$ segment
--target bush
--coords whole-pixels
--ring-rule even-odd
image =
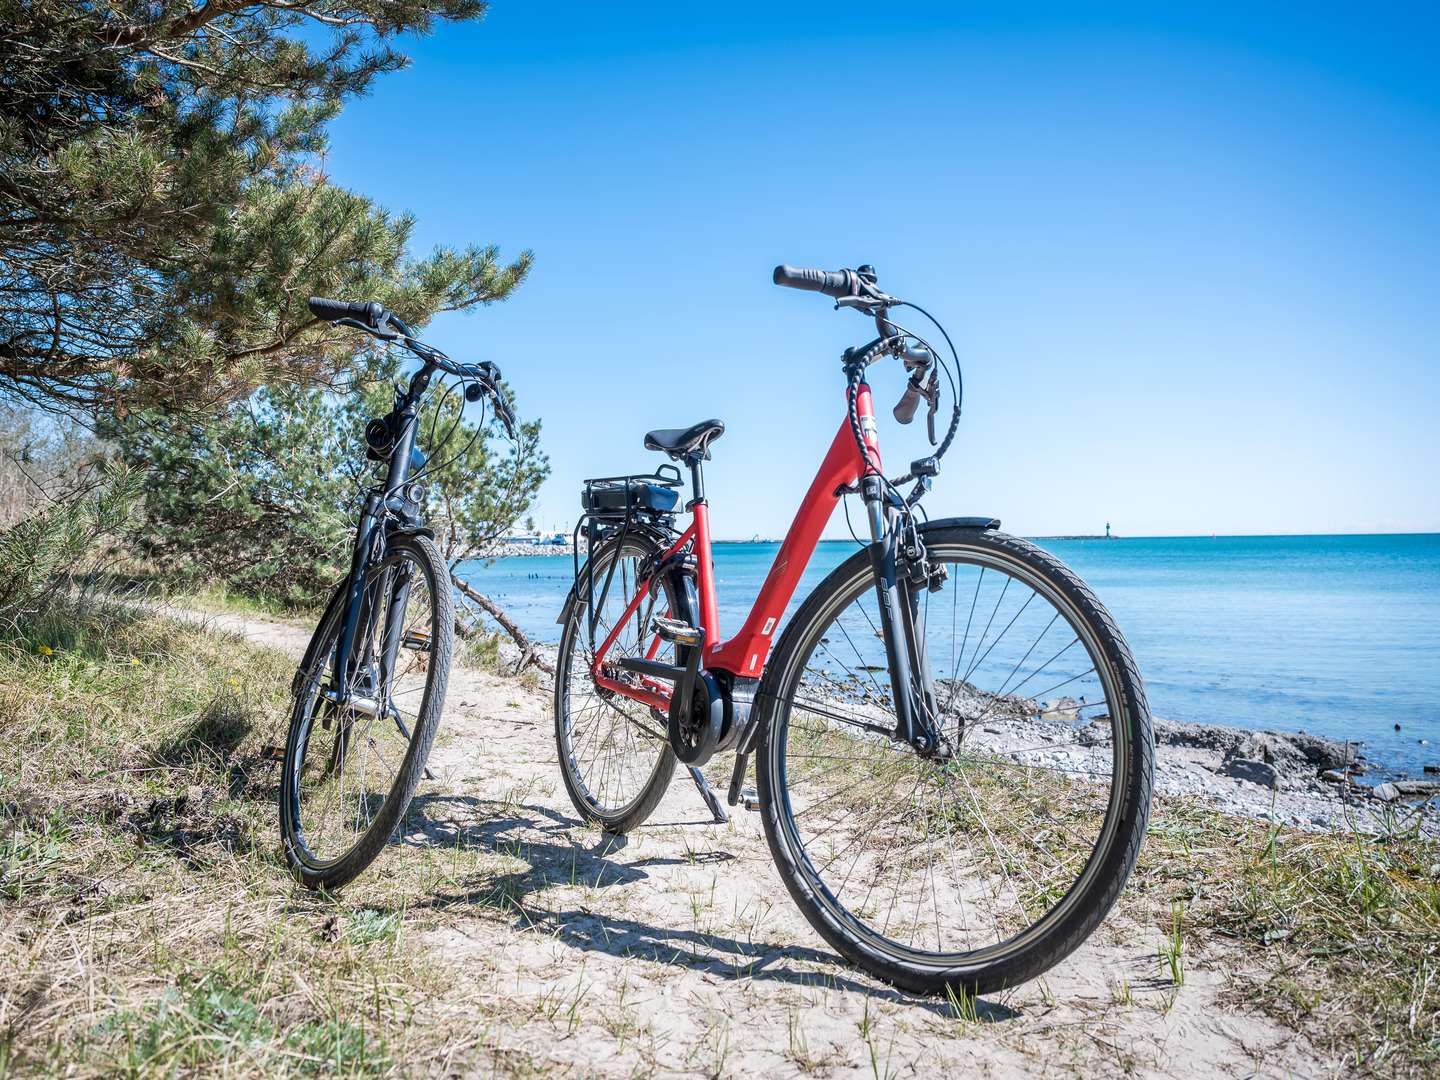
[[[316,388],[272,387],[214,419],[187,423],[150,413],[132,416],[108,429],[126,460],[143,472],[147,526],[136,547],[167,577],[193,580],[292,606],[307,606],[325,598],[348,562],[356,516],[375,463],[365,461],[363,435],[366,419],[389,411],[398,364],[383,359],[359,374],[358,393],[340,396]],[[538,446],[539,424],[525,425],[517,446],[506,448],[463,414],[456,395],[445,396],[433,389],[422,410],[420,442],[437,468],[424,480],[431,491],[429,508],[440,544],[450,562],[473,556],[525,514],[549,466]],[[459,423],[445,446],[436,443],[452,425]]]
[[[88,484],[84,482],[0,532],[0,624],[12,625],[41,614],[57,593],[63,591],[78,575],[97,569],[112,545],[127,533],[142,487],[142,474],[121,462],[97,465]]]

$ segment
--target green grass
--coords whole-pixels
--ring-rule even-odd
[[[168,598],[171,603],[200,610],[306,621],[318,621],[324,611],[324,602],[297,602],[291,599],[235,591],[222,584],[213,584],[200,589],[172,593]]]
[[[507,674],[501,655],[501,640],[498,634],[477,630],[468,637],[457,639],[457,659],[464,666],[474,670],[488,672],[494,674]]]
[[[1160,956],[1165,978],[1179,988],[1196,945],[1238,948],[1242,954],[1226,998],[1233,1004],[1262,1008],[1279,1021],[1305,1031],[1317,1046],[1339,1058],[1348,1072],[1388,1076],[1434,1076],[1440,1068],[1440,846],[1403,827],[1378,836],[1353,833],[1303,833],[1230,818],[1180,799],[1159,799],[1150,834],[1122,910],[1147,912],[1164,941]]]

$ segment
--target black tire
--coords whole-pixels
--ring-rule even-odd
[[[873,582],[868,553],[861,551],[830,574],[805,601],[779,641],[755,701],[768,709],[760,718],[764,740],[757,764],[758,789],[769,846],[788,891],[817,932],[848,960],[878,977],[915,993],[984,994],[1025,982],[1053,966],[1080,945],[1110,911],[1134,867],[1146,831],[1151,794],[1154,751],[1150,719],[1141,678],[1128,647],[1107,611],[1087,586],[1060,561],[1026,541],[1000,533],[941,521],[922,528],[926,545],[935,560],[953,559],[955,567],[980,567],[976,596],[987,567],[1009,575],[1000,597],[1013,579],[1029,585],[1067,619],[1089,656],[1095,680],[1106,690],[1105,714],[1090,724],[1092,738],[1104,735],[1107,720],[1111,747],[1093,751],[1099,760],[1110,757],[1109,786],[1103,793],[1086,770],[1032,765],[1022,755],[1040,750],[1027,744],[1033,737],[1019,738],[1020,749],[1008,753],[987,747],[967,758],[968,749],[931,768],[941,794],[937,803],[923,802],[927,795],[916,795],[921,779],[895,814],[895,836],[905,838],[869,862],[856,883],[855,892],[884,875],[908,873],[891,867],[908,863],[910,850],[921,850],[915,837],[930,836],[929,897],[934,906],[936,949],[928,949],[928,924],[917,949],[912,928],[910,943],[903,945],[875,927],[880,914],[858,915],[835,897],[845,893],[861,855],[836,890],[840,865],[826,878],[830,862],[818,870],[795,818],[787,774],[791,715],[801,715],[795,740],[802,751],[820,743],[807,743],[803,715],[814,708],[806,698],[794,708],[796,694],[816,695],[811,655],[817,650],[829,650],[826,626],[839,626],[849,604],[859,604],[865,582]],[[1074,810],[1062,794],[1069,789],[1091,797],[1093,813],[1082,821],[1097,821],[1093,848],[1085,855],[1088,833],[1078,832],[1073,863],[1065,863],[1065,874],[1075,873],[1074,881],[1062,895],[1048,885],[1034,889],[1049,907],[1031,922],[1027,907],[1030,886],[1023,878],[1008,890],[985,882],[995,880],[995,870],[984,871],[985,859],[975,855],[987,840],[1009,883],[1012,851],[1002,838],[1037,835],[1029,823],[1004,820],[1004,800],[1009,795],[1016,820],[1030,813],[1012,790],[1019,784],[993,786],[1000,842],[981,817],[977,787],[983,770],[1007,778],[1023,773],[1026,785],[1034,772],[1045,773],[1036,804],[1062,821]],[[935,700],[948,693],[947,710],[959,697],[964,708],[986,703],[981,718],[991,715],[997,701],[1014,710],[1014,725],[1078,725],[1087,706],[1076,703],[1073,722],[1067,712],[1054,713],[1026,698],[1023,709],[1036,712],[1032,719],[1022,717],[1019,690],[988,693],[977,693],[968,669],[960,680],[958,662],[947,687],[935,691]],[[831,719],[820,719],[814,730],[825,731],[825,749],[846,737],[845,747],[864,746],[874,759],[890,762],[910,754],[905,766],[920,776],[924,761],[901,743],[899,751],[874,733],[856,734]],[[991,933],[979,917],[973,930],[964,922],[967,893],[974,898],[989,899],[996,943],[982,948],[947,948],[942,938],[985,937]],[[839,830],[825,819],[854,812],[830,806],[816,810],[825,828],[812,833],[808,842],[823,854],[844,844],[840,836],[816,839],[824,831],[861,833],[868,825],[865,813]],[[807,766],[815,770],[841,770],[835,787],[855,784],[850,750],[831,757],[840,763]],[[927,898],[921,870],[915,869],[918,893],[911,884],[894,884],[894,897],[916,895],[917,927]],[[1008,900],[1020,911],[1024,926],[1009,938],[996,909]],[[819,684],[823,715],[835,698],[827,695],[828,681]],[[999,730],[976,725],[972,719],[968,730],[981,732],[976,739],[999,739],[982,732]],[[926,808],[922,818],[914,807],[939,805],[934,818]],[[806,765],[803,761],[793,767],[803,784]],[[869,891],[855,909],[864,912],[870,902]],[[896,903],[893,898],[884,923],[889,926]],[[947,904],[960,912],[960,920],[941,907]],[[943,843],[935,824],[936,820],[944,823]],[[966,732],[965,721],[957,720],[956,732]],[[965,746],[966,734],[956,734],[957,744]],[[826,755],[795,753],[795,759]],[[944,860],[936,874],[937,850]],[[1037,848],[1054,841],[1036,838]],[[895,939],[906,929],[903,923],[896,927]],[[951,630],[951,654],[958,630]],[[948,809],[943,791],[952,791]],[[1058,829],[1053,838],[1068,840]],[[978,658],[984,638],[975,644]],[[1070,657],[1077,666],[1085,657]],[[966,925],[964,935],[954,927]],[[1024,854],[1023,840],[1016,847]]]
[[[572,803],[584,821],[621,836],[642,824],[660,803],[673,777],[677,760],[666,736],[666,717],[640,703],[597,689],[589,673],[590,658],[587,601],[590,575],[582,569],[560,640],[554,687],[555,737],[563,781]],[[664,553],[657,538],[634,532],[598,544],[593,559],[595,591],[601,594],[609,567],[618,560],[622,569]],[[613,623],[604,622],[604,615],[623,609],[634,594],[635,582],[617,571],[601,601],[605,609],[596,630],[597,645]],[[653,587],[678,617],[690,619],[690,591],[685,578],[667,575]],[[601,764],[598,753],[587,769],[584,751],[598,740],[609,742],[618,730],[627,741]],[[638,633],[635,643],[618,638],[610,655],[632,654],[643,639]],[[683,650],[675,650],[673,663],[683,663]],[[594,722],[591,731],[579,730],[582,723]],[[599,734],[600,725],[608,722],[605,735]]]
[[[399,826],[421,779],[441,718],[453,651],[454,607],[448,571],[433,542],[425,536],[401,535],[387,541],[385,559],[367,572],[367,600],[353,654],[359,659],[382,650],[386,603],[381,595],[401,566],[422,576],[428,605],[412,630],[401,613],[402,649],[416,654],[413,659],[401,658],[389,674],[376,697],[395,704],[397,717],[330,716],[330,729],[314,726],[324,715],[319,691],[332,677],[333,655],[343,616],[343,602],[338,592],[325,613],[294,681],[294,703],[285,752],[280,795],[280,821],[285,857],[295,877],[310,889],[337,889],[355,878],[380,854]],[[357,805],[367,809],[363,830],[341,829],[335,843],[318,840],[319,827],[306,830],[322,814],[305,790],[308,775],[318,789],[334,778],[342,805],[347,771],[353,774],[357,734],[372,747],[380,739],[394,740],[397,763],[389,778],[377,782],[377,791],[356,790]],[[362,760],[356,785],[368,789],[368,771]],[[367,810],[384,786],[383,801],[371,816]],[[396,690],[396,677],[411,683],[405,690]],[[415,596],[413,586],[404,594],[407,602]],[[414,694],[420,695],[401,703],[395,699]],[[376,761],[384,760],[377,748]]]

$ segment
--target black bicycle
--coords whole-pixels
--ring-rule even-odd
[[[369,421],[365,433],[367,459],[384,464],[383,476],[364,496],[348,574],[330,602],[299,666],[292,687],[294,702],[284,756],[280,801],[280,821],[286,859],[298,879],[310,888],[336,888],[353,879],[373,861],[397,829],[421,779],[443,707],[455,635],[454,603],[448,570],[423,519],[426,475],[436,470],[416,444],[420,403],[437,372],[456,377],[467,402],[488,399],[512,440],[516,420],[500,388],[500,372],[493,363],[459,364],[415,338],[404,321],[375,302],[347,302],[311,297],[308,308],[319,318],[405,347],[423,362],[407,384],[397,385],[394,406],[386,416]]]

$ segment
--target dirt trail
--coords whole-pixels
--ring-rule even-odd
[[[1300,1036],[1236,1002],[1226,977],[1247,960],[1238,950],[1190,946],[1183,985],[1177,988],[1158,961],[1162,932],[1138,921],[1125,900],[1086,945],[1045,977],[1016,990],[979,1000],[972,1018],[957,1017],[949,1002],[912,998],[850,968],[829,950],[793,906],[772,866],[758,815],[738,808],[729,824],[713,825],[689,778],[680,773],[651,822],[621,843],[579,823],[559,781],[548,690],[458,668],[452,675],[444,724],[430,763],[437,780],[424,786],[407,825],[406,841],[493,852],[498,869],[458,888],[445,884],[414,897],[406,928],[408,946],[435,950],[463,978],[505,1006],[481,1029],[456,1031],[456,1062],[480,1039],[523,1072],[525,1062],[592,1075],[670,1074],[870,1077],[1056,1075],[1269,1076],[1324,1075],[1334,1071]],[[295,655],[309,634],[284,622],[216,614],[206,622]],[[402,845],[385,859],[414,858]]]

